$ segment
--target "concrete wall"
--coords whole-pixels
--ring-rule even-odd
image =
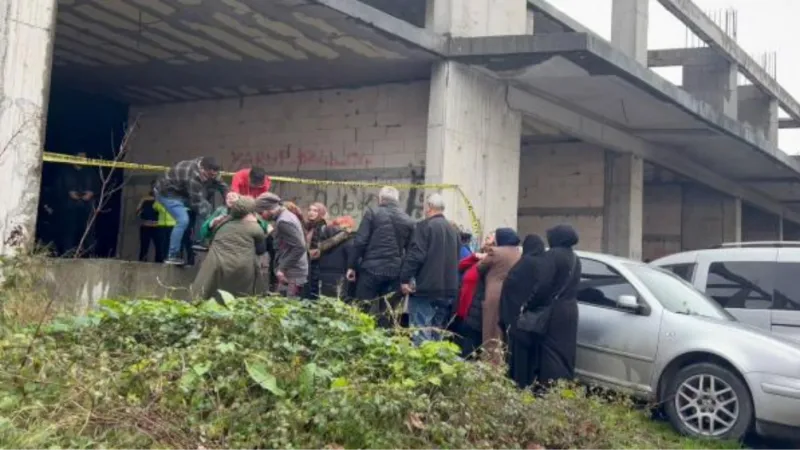
[[[605,170],[605,152],[595,146],[582,143],[558,144],[529,146],[522,150],[520,169],[519,216],[518,222],[520,234],[536,233],[543,236],[547,229],[557,224],[566,223],[574,226],[580,236],[579,249],[602,252],[603,244],[603,217]]]
[[[189,299],[189,288],[196,274],[196,268],[182,268],[166,266],[158,264],[130,262],[115,260],[90,260],[53,259],[49,262],[45,282],[48,293],[54,299],[57,306],[69,311],[81,314],[95,307],[100,300],[111,298],[169,298],[185,300]]]
[[[165,165],[200,156],[216,156],[228,171],[259,164],[271,174],[306,178],[403,182],[420,182],[424,179],[429,91],[429,81],[406,84],[391,84],[347,90],[326,90],[212,101],[205,101],[132,108],[131,120],[139,119],[139,128],[132,145],[131,161]],[[359,220],[367,206],[375,204],[377,189],[353,188],[277,183],[274,190],[284,197],[305,206],[314,201],[324,201],[333,215],[349,214]],[[124,239],[122,245],[122,257],[131,258],[135,255],[137,242],[134,210],[139,199],[146,191],[153,175],[140,178],[125,189]],[[422,214],[422,192],[414,192],[410,202],[409,191],[401,191],[401,199],[411,214],[419,218]]]
[[[643,194],[643,240],[642,251],[644,260],[651,260],[681,251],[683,198],[683,190],[681,184],[651,184],[645,183]]]
[[[782,219],[776,215],[765,212],[749,205],[742,205],[742,239],[745,241],[777,241],[783,239],[783,226]]]

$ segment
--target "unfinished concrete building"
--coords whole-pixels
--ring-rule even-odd
[[[798,125],[800,104],[690,1],[658,0],[710,45],[706,48],[647,51],[648,0],[614,0],[611,43],[597,36],[542,0],[0,0],[0,41],[2,105],[0,112],[0,175],[6,184],[0,206],[0,250],[5,253],[33,236],[41,181],[43,148],[56,153],[75,153],[89,146],[114,147],[127,123],[138,123],[125,161],[166,166],[199,155],[217,156],[229,171],[257,163],[274,174],[305,178],[459,184],[471,200],[484,229],[512,225],[522,233],[539,232],[560,221],[573,224],[581,234],[581,247],[640,259],[737,240],[796,238],[800,225],[800,163],[777,147],[777,127]],[[108,221],[116,256],[132,260],[137,245],[135,205],[155,174],[131,174]],[[375,198],[369,189],[296,185],[281,193],[302,203],[325,199],[334,214],[359,215]],[[684,86],[672,85],[649,68],[659,66],[683,66]],[[465,205],[450,192],[448,214],[462,224],[470,224]],[[405,200],[414,215],[422,211],[418,192]],[[738,73],[748,76],[753,86],[736,86]],[[793,118],[779,124],[779,105]]]

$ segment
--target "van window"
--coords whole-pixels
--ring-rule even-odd
[[[694,263],[686,263],[682,264],[665,265],[661,268],[672,272],[687,282],[691,283],[695,272],[696,264]]]
[[[798,283],[798,277],[800,277],[800,263],[786,262],[780,262],[775,273],[775,287],[773,309],[780,310],[800,310],[800,283]]]
[[[722,306],[726,308],[751,309],[772,309],[773,293],[775,286],[775,276],[778,262],[767,262],[763,261],[753,262],[735,261],[737,262],[715,262],[710,265],[706,287],[706,294],[714,299]]]

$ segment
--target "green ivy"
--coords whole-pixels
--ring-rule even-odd
[[[178,301],[103,301],[99,310],[86,317],[62,318],[46,325],[32,346],[33,330],[20,328],[0,339],[0,448],[530,448],[664,448],[710,446],[724,447],[728,444],[685,440],[655,423],[625,401],[587,396],[583,390],[565,385],[541,399],[515,388],[497,368],[460,360],[456,346],[447,342],[430,342],[416,349],[407,337],[376,329],[373,319],[338,301],[300,302],[278,298],[226,299],[224,307],[213,300],[196,306]]]

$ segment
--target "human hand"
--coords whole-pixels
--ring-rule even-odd
[[[89,201],[93,199],[94,195],[94,193],[90,191],[87,191],[82,197],[83,200],[85,201]]]
[[[482,260],[486,258],[487,254],[485,253],[475,253],[475,257],[479,260]]]
[[[346,279],[351,282],[357,281],[356,280],[356,274],[355,270],[351,269],[348,269],[346,275]]]
[[[414,291],[413,287],[409,284],[407,283],[403,283],[405,284],[401,284],[401,290],[404,295],[409,295],[414,292]]]
[[[70,198],[74,200],[80,200],[81,198],[81,197],[78,192],[74,191],[70,191],[69,194]]]
[[[318,249],[313,249],[309,251],[309,255],[313,261],[314,260],[319,259],[320,255],[320,250]]]
[[[279,282],[282,283],[287,283],[288,280],[287,279],[285,275],[282,271],[277,271],[276,273],[276,277]]]
[[[220,224],[226,217],[227,216],[221,215],[223,216],[219,216],[213,219],[210,224],[210,228],[214,228]]]

